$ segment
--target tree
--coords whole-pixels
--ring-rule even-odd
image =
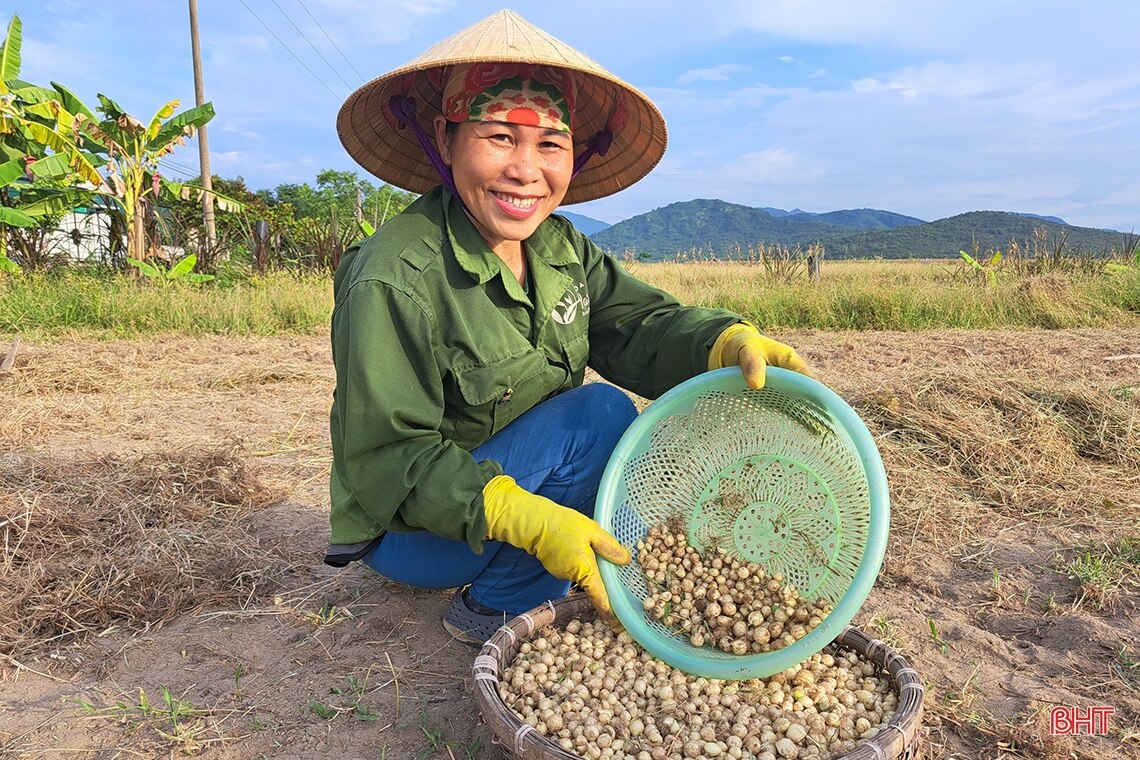
[[[382,183],[378,188],[367,180],[359,178],[355,172],[325,169],[318,173],[315,188],[307,184],[279,184],[273,193],[276,203],[291,203],[298,219],[316,219],[329,222],[334,216],[342,223],[350,221],[368,221],[374,226],[378,226],[411,203],[417,196]]]
[[[210,102],[176,115],[178,99],[162,105],[146,125],[128,114],[113,99],[98,93],[100,118],[67,88],[53,81],[50,89],[35,86],[18,80],[22,29],[18,16],[13,16],[5,41],[0,47],[0,136],[6,161],[0,165],[0,181],[13,177],[14,161],[22,160],[39,177],[56,179],[73,175],[95,187],[95,192],[112,200],[122,217],[126,231],[128,257],[144,261],[148,256],[144,223],[154,198],[165,192],[176,197],[201,196],[202,190],[166,180],[159,172],[158,161],[182,144],[215,115]],[[75,198],[63,193],[51,198],[53,211],[75,203]],[[229,199],[217,197],[219,208],[226,210],[235,206]]]
[[[86,150],[87,146],[75,133],[73,115],[61,106],[54,91],[32,85],[18,78],[21,63],[22,25],[18,15],[13,15],[8,26],[6,37],[0,45],[0,257],[6,258],[10,228],[30,229],[29,237],[21,237],[17,242],[27,242],[38,236],[42,241],[44,228],[55,226],[62,214],[87,201],[91,193],[79,186],[84,181],[95,185],[101,179],[97,169],[100,159]],[[24,244],[23,251],[26,259],[30,249]]]
[[[99,191],[118,205],[127,229],[127,256],[144,262],[148,257],[144,220],[154,201],[164,190],[172,195],[185,197],[191,193],[191,188],[162,178],[159,169],[159,160],[182,144],[214,116],[212,104],[206,103],[175,116],[180,101],[176,99],[163,104],[146,125],[125,112],[118,104],[103,94],[99,94],[101,120],[76,100],[78,130],[91,137],[106,153],[105,180]],[[219,207],[225,209],[227,200],[219,198]]]

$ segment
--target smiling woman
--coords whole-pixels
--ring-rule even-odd
[[[537,126],[523,126],[515,123],[467,122],[450,131],[445,128],[446,120],[441,116],[436,119],[436,132],[442,158],[452,169],[457,192],[476,227],[490,248],[506,262],[520,283],[525,281],[525,264],[521,242],[531,236],[537,228],[562,202],[570,182],[573,162],[573,147],[569,133]]]
[[[602,197],[635,183],[659,161],[665,149],[665,126],[659,111],[645,96],[585,56],[506,10],[438,44],[404,67],[371,81],[348,98],[338,116],[338,130],[349,155],[383,180],[424,195],[365,241],[347,251],[335,275],[332,339],[337,382],[332,411],[331,545],[325,561],[340,566],[359,559],[387,578],[419,587],[458,589],[442,622],[460,640],[479,645],[512,615],[565,595],[576,582],[604,615],[611,612],[596,558],[627,564],[628,553],[592,519],[598,484],[611,453],[637,411],[618,385],[649,399],[703,371],[740,364],[750,386],[762,386],[767,363],[807,372],[793,349],[766,338],[738,315],[722,309],[688,307],[628,273],[556,212],[560,204]],[[582,385],[587,364],[612,383]]]

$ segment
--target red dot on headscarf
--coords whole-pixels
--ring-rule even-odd
[[[506,117],[507,121],[511,123],[529,126],[539,126],[539,114],[531,108],[513,108],[508,112]]]

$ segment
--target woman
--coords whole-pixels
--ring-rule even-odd
[[[506,10],[438,44],[404,67],[372,81],[349,97],[338,116],[338,131],[349,154],[378,178],[423,195],[368,239],[347,251],[335,275],[332,338],[337,383],[331,415],[333,457],[330,565],[362,560],[386,578],[423,588],[458,588],[444,617],[444,627],[460,640],[481,645],[508,617],[566,594],[574,581],[604,615],[611,613],[595,556],[620,564],[631,561],[626,550],[590,518],[604,464],[637,411],[624,393],[608,383],[582,384],[587,364],[614,384],[651,398],[701,371],[739,364],[753,387],[762,385],[766,363],[807,372],[793,349],[769,339],[728,310],[690,308],[631,276],[555,212],[561,203],[599,198],[636,182],[658,162],[665,149],[664,120],[649,99],[584,56]]]

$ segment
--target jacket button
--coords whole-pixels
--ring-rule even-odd
[[[513,388],[507,388],[497,403],[500,404],[505,404],[510,402],[513,396]]]

